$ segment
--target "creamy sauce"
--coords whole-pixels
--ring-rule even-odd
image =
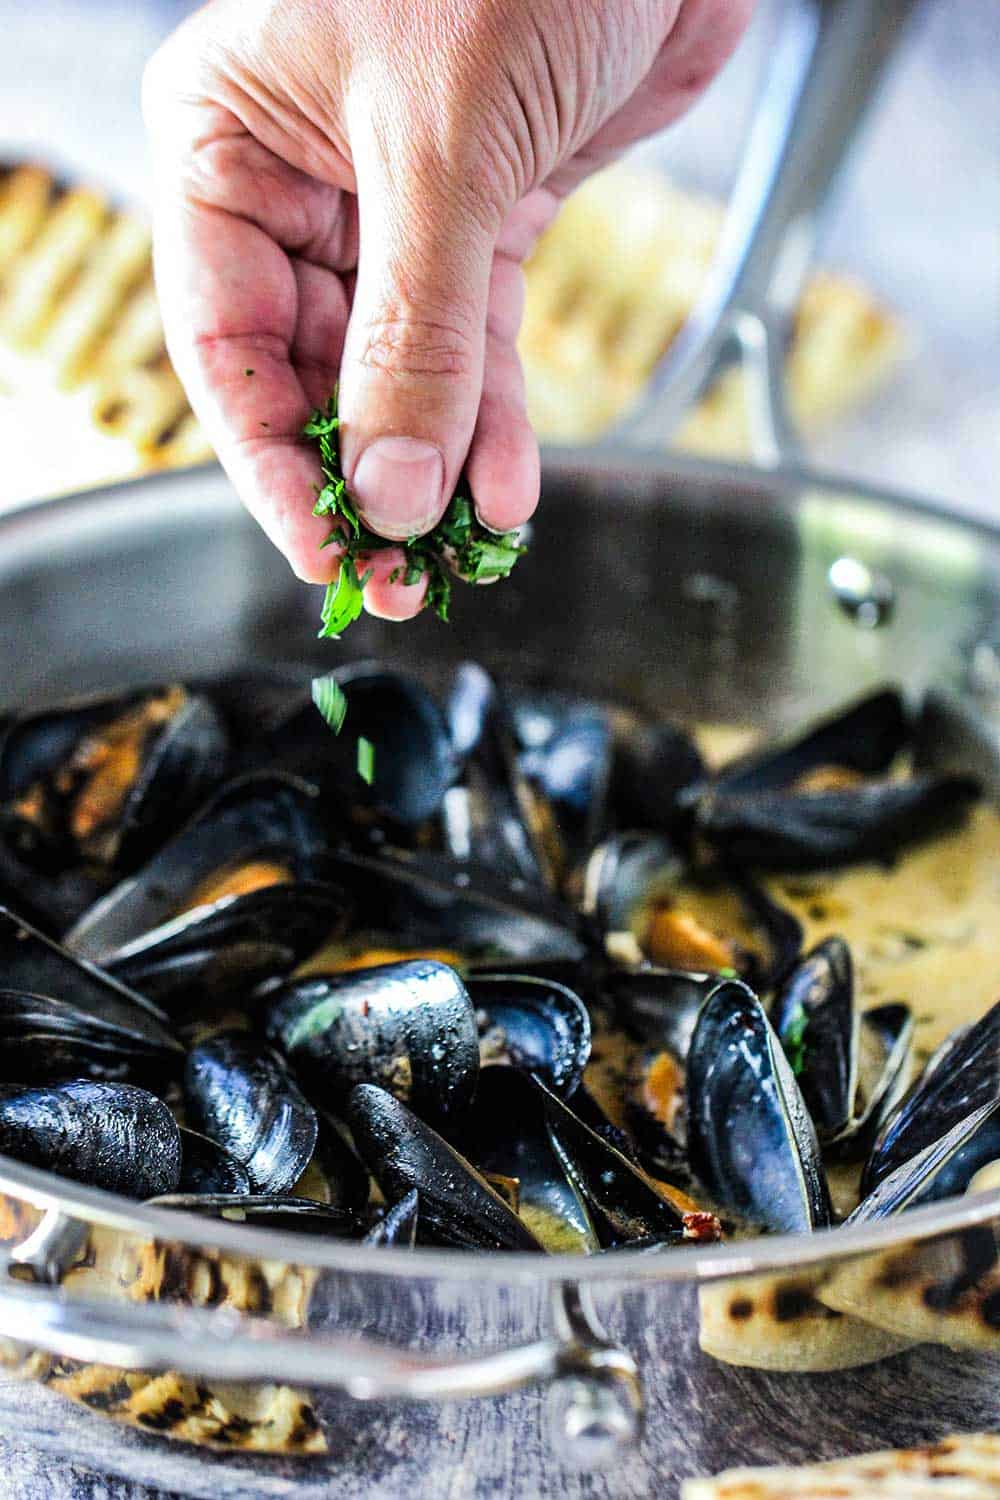
[[[977,1019],[994,1003],[1000,991],[1000,813],[985,804],[974,809],[963,827],[907,851],[892,869],[867,864],[815,876],[780,876],[766,881],[771,893],[803,922],[806,948],[835,933],[847,939],[854,957],[860,1006],[864,1009],[890,1001],[903,1001],[912,1007],[916,1024],[915,1041],[920,1062],[953,1028]]]

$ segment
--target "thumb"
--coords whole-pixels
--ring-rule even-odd
[[[464,162],[459,169],[406,150],[404,160],[393,161],[383,146],[354,153],[358,192],[360,243],[357,280],[343,358],[339,404],[344,471],[357,506],[369,528],[389,538],[402,539],[427,532],[438,522],[456,488],[471,442],[481,399],[489,283],[501,215],[475,199],[476,177]]]

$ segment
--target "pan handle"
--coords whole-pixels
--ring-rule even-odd
[[[558,1284],[552,1290],[552,1334],[532,1342],[470,1355],[425,1355],[366,1338],[295,1332],[262,1318],[245,1316],[227,1308],[212,1310],[175,1303],[142,1303],[66,1298],[56,1287],[67,1252],[72,1256],[86,1238],[86,1227],[52,1209],[38,1228],[16,1251],[0,1254],[0,1337],[28,1350],[129,1371],[162,1372],[173,1370],[207,1381],[253,1384],[278,1381],[346,1395],[360,1401],[395,1399],[429,1401],[501,1395],[535,1385],[549,1385],[549,1417],[554,1444],[582,1468],[604,1467],[637,1440],[642,1420],[641,1386],[634,1358],[608,1340],[584,1289],[572,1283]],[[13,1279],[27,1270],[49,1285]]]
[[[797,440],[785,400],[784,364],[792,317],[812,258],[829,192],[858,129],[915,0],[786,0],[786,9],[714,261],[698,303],[652,375],[636,408],[618,425],[609,440],[661,443],[671,436],[686,409],[735,361],[744,367],[754,458],[767,467],[796,452]]]

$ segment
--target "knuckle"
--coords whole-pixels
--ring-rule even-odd
[[[431,319],[415,319],[391,311],[368,324],[360,357],[363,366],[397,378],[416,378],[437,377],[465,379],[472,373],[474,366],[473,342],[468,332],[453,322]]]

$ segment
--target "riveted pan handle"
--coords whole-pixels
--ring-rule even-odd
[[[703,292],[689,318],[656,368],[636,409],[627,415],[608,441],[662,441],[672,434],[686,409],[704,393],[729,363],[741,362],[747,374],[748,402],[754,458],[772,466],[797,445],[784,394],[784,364],[792,317],[812,256],[830,189],[870,102],[915,0],[786,0],[785,12],[717,251]]]

